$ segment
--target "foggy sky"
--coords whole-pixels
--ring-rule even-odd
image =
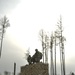
[[[0,0],[0,14],[6,15],[7,13],[12,12],[12,10],[16,7],[19,2],[20,4],[20,0]]]
[[[23,63],[25,65],[26,62],[24,58],[24,52],[20,52],[21,50],[21,49],[13,44],[12,43],[9,39],[8,37],[10,37],[5,33],[3,42],[3,46],[2,55],[0,59],[0,72],[3,73],[4,71],[8,71],[12,73],[13,71],[14,62],[16,62],[17,66],[17,72],[20,72],[20,67]],[[20,2],[20,0],[0,0],[0,16],[3,15],[1,16],[6,15],[13,11],[13,10]],[[10,26],[11,26],[11,25],[10,24]]]
[[[2,56],[0,60],[0,72],[2,72],[6,70],[6,71],[10,71],[13,72],[13,65],[15,61],[17,63],[17,71],[19,71],[20,70],[20,67],[21,65],[25,65],[27,63],[26,60],[24,59],[24,52],[23,51],[21,51],[21,48],[13,43],[12,42],[14,39],[11,42],[11,39],[9,39],[9,36],[7,35],[7,33],[5,34],[5,36],[4,36],[4,40],[3,40],[3,50],[2,50]],[[27,4],[27,6],[28,8],[26,8],[26,11],[24,12],[23,11],[20,11],[23,12],[23,14],[26,12],[26,15],[24,16],[24,15],[22,15],[21,19],[23,17],[28,17],[26,19],[23,19],[26,20],[27,23],[31,25],[30,23],[34,22],[35,21],[36,23],[33,24],[36,24],[37,23],[39,26],[42,25],[43,28],[43,23],[40,24],[40,25],[38,24],[38,21],[43,22],[46,20],[48,21],[49,20],[49,22],[52,21],[52,19],[50,20],[50,19],[47,20],[47,17],[46,16],[45,17],[43,12],[45,12],[46,9],[46,12],[50,14],[51,13],[51,14],[55,12],[52,12],[51,11],[49,12],[49,9],[47,9],[45,8],[46,6],[43,4],[43,6],[41,4],[43,2],[41,1],[40,5],[41,5],[41,9],[38,8],[38,4],[37,4],[37,9],[35,9],[36,4],[35,3],[37,3],[36,1],[32,7],[31,6],[29,6],[32,3],[30,2],[30,4],[29,5]],[[20,0],[0,0],[0,15],[6,15],[10,13],[14,10],[20,2]],[[66,62],[69,62],[66,64],[66,70],[68,73],[71,71],[75,72],[75,67],[74,66],[75,65],[75,60],[74,60],[75,58],[71,58],[69,60],[66,60]],[[67,28],[66,29],[68,29],[68,31],[65,32],[67,32],[70,33],[70,30],[69,30],[71,28],[71,26],[69,27],[69,26],[67,26]],[[70,18],[69,18],[69,21],[67,20],[66,26],[68,22],[68,25],[69,25],[69,22],[70,22]],[[68,15],[66,12],[65,17],[66,15],[71,17],[71,15],[73,16],[72,14],[71,15]],[[46,18],[46,19],[44,19],[44,21],[43,20],[41,21],[42,18],[42,16],[43,18]],[[32,19],[33,16],[34,20],[32,21],[30,19]],[[38,20],[35,20],[36,17],[38,18]],[[59,69],[58,71],[60,70],[59,66],[58,66],[58,69]],[[73,44],[69,42],[69,43],[66,44]],[[56,7],[53,7],[53,8],[52,7],[49,7],[52,8],[52,9]],[[72,35],[70,34],[71,35],[67,34],[68,36]],[[67,8],[68,6],[63,8]],[[35,12],[31,10],[35,10]],[[41,17],[40,17],[40,13],[41,13]],[[64,6],[64,3],[63,3],[63,6]],[[32,7],[33,7],[34,9],[32,9]],[[68,8],[68,11],[69,11],[69,8]],[[54,10],[54,11],[57,11],[57,10]],[[65,13],[65,11],[62,12]],[[47,15],[50,18],[50,15],[49,16]],[[70,40],[72,37],[70,37]],[[36,13],[38,12],[39,14]],[[34,28],[36,27],[35,25]],[[43,6],[45,7],[43,8]],[[29,13],[28,15],[27,13]],[[57,13],[55,13],[56,15]],[[64,19],[66,21],[66,19]],[[46,22],[45,24],[47,24]],[[68,27],[70,28],[68,29]],[[39,1],[38,1],[39,4]],[[69,37],[66,37],[69,38]],[[74,45],[71,45],[74,46]],[[66,5],[66,3],[65,4]],[[54,6],[54,4],[53,5]],[[70,5],[68,4],[68,5]],[[28,8],[30,8],[28,9]],[[29,10],[29,9],[31,9]],[[42,12],[42,11],[44,11]],[[32,12],[30,13],[30,12]],[[61,15],[59,14],[59,15]],[[19,21],[20,22],[20,20]],[[73,23],[71,22],[71,23]],[[54,24],[56,24],[54,23]],[[72,24],[72,25],[74,25]],[[38,26],[37,27],[38,28]],[[73,27],[73,28],[75,28]],[[33,34],[35,34],[33,33]],[[33,35],[31,34],[31,35]],[[37,35],[39,35],[37,34]],[[12,37],[12,38],[14,38]],[[71,48],[70,49],[71,50]],[[33,1],[34,2],[34,1]],[[54,3],[54,2],[53,3]],[[47,3],[46,3],[47,4]],[[35,6],[34,5],[35,5]],[[59,6],[59,5],[58,5]],[[31,7],[31,8],[30,7]],[[43,9],[42,8],[43,8]],[[45,9],[45,10],[44,9]],[[66,9],[67,10],[67,9]],[[73,10],[72,10],[73,11]],[[26,11],[27,11],[27,12]],[[41,12],[40,11],[41,11]],[[59,11],[58,11],[59,12]],[[69,13],[69,12],[68,12]],[[74,12],[73,12],[74,13]],[[26,15],[27,15],[27,16]],[[74,16],[75,16],[75,15]],[[38,16],[38,17],[37,17]],[[44,16],[44,17],[43,17]],[[40,18],[39,18],[40,17]],[[53,19],[54,20],[54,19]],[[29,22],[30,21],[30,22]],[[10,25],[11,26],[11,25]],[[31,32],[31,31],[30,32]],[[74,33],[74,32],[73,32]],[[32,41],[32,40],[31,40]],[[35,40],[34,40],[35,41]],[[73,40],[74,41],[74,40]],[[15,41],[16,42],[16,41]],[[69,46],[69,45],[68,45]]]

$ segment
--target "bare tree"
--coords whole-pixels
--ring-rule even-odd
[[[55,75],[57,75],[56,66],[56,45],[57,47],[56,43],[57,45],[56,40],[56,32],[55,30],[54,37],[54,42],[55,46],[54,44],[55,48],[54,52],[55,50],[54,54],[55,52],[54,56],[55,54],[55,62],[54,71]]]
[[[42,31],[41,29],[39,34],[41,41],[42,45],[42,49],[43,59],[43,63],[46,62],[44,63],[48,63],[48,55],[49,43],[49,37],[47,33],[42,29]]]
[[[48,63],[48,50],[50,46],[49,42],[50,40],[49,41],[49,37],[46,33],[45,38],[45,63]]]
[[[45,57],[44,59],[45,56],[44,55],[45,47],[45,33],[43,29],[41,30],[40,30],[39,34],[41,41],[42,45],[42,49],[43,57],[43,64],[44,62]]]
[[[62,23],[62,19],[60,15],[60,19],[57,26],[58,26],[58,28],[56,32],[57,34],[57,38],[59,38],[59,42],[60,52],[60,56],[61,68],[61,75],[65,75],[65,58],[64,45],[64,41],[66,40],[62,34],[63,30]]]
[[[50,69],[51,75],[54,75],[54,68],[53,57],[53,34],[52,32],[50,43],[50,50],[51,56],[50,54],[51,60],[51,71]]]
[[[2,48],[3,38],[5,31],[6,33],[6,28],[10,26],[10,24],[8,19],[5,15],[4,17],[0,19],[0,28],[1,40],[0,53],[0,58],[1,56]]]

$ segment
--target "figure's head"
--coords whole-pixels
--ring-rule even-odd
[[[35,49],[36,53],[38,50],[39,49]]]
[[[31,55],[28,56],[31,57]]]

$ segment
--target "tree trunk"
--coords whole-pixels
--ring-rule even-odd
[[[1,56],[2,48],[3,42],[3,38],[4,32],[4,28],[2,28],[2,32],[1,43],[0,54],[0,58]]]

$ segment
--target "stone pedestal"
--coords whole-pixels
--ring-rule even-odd
[[[48,64],[40,63],[35,63],[37,64],[26,65],[21,67],[21,73],[19,74],[24,75],[49,75],[48,72]]]

